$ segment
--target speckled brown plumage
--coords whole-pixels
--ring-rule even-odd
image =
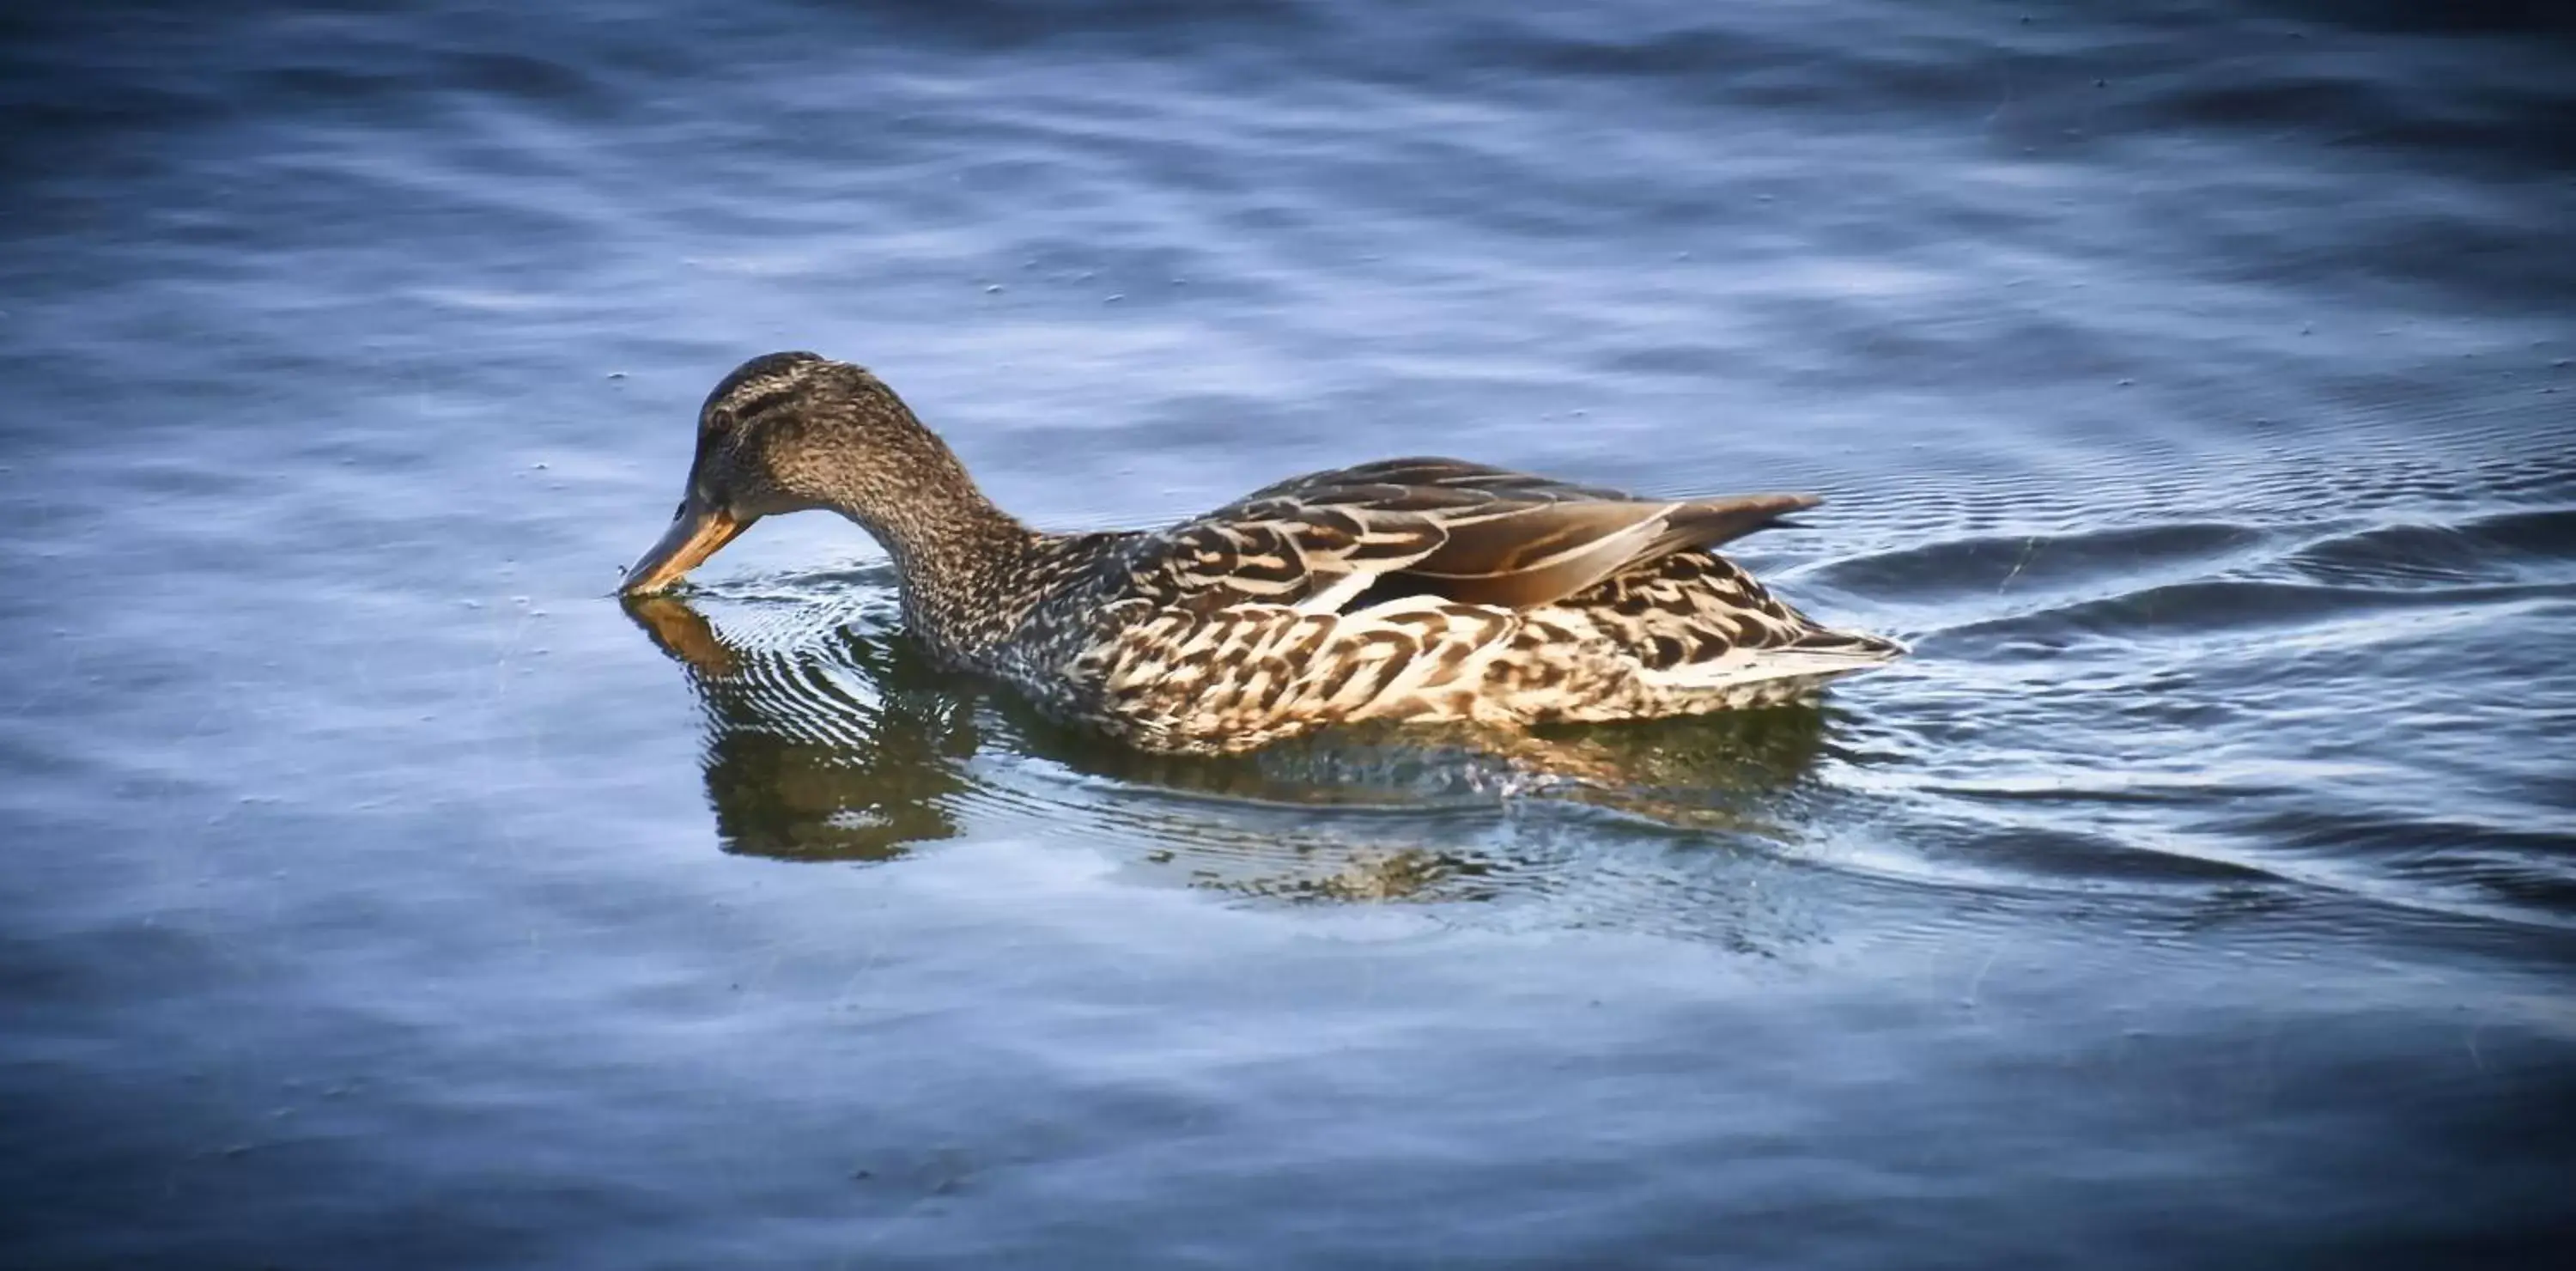
[[[834,509],[865,526],[895,557],[909,629],[941,659],[1009,681],[1050,710],[1155,750],[1241,752],[1329,723],[1377,719],[1513,724],[1631,718],[1775,703],[1898,654],[1889,640],[1818,627],[1712,549],[1816,501],[1800,495],[1657,501],[1451,459],[1397,459],[1297,477],[1165,530],[1057,535],[1030,530],[985,500],[951,451],[865,370],[801,352],[755,358],[721,382],[705,403],[688,490],[669,534],[628,574],[627,591],[663,588],[761,515]]]

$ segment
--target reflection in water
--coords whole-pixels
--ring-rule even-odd
[[[850,625],[832,628],[811,648],[781,649],[725,639],[698,611],[667,597],[629,602],[628,611],[662,649],[685,667],[706,720],[705,776],[719,836],[728,851],[791,859],[876,861],[894,858],[913,843],[950,837],[958,831],[948,805],[968,784],[961,762],[978,748],[972,689],[950,683],[909,644]]]
[[[1090,837],[1142,865],[1184,868],[1191,883],[1255,894],[1320,899],[1494,899],[1516,890],[1561,891],[1577,854],[1639,834],[1671,844],[1676,829],[1784,838],[1824,746],[1821,711],[1802,707],[1528,733],[1383,727],[1336,730],[1241,757],[1172,756],[1135,751],[1042,718],[1009,692],[935,666],[897,632],[894,607],[881,588],[859,587],[841,599],[726,605],[727,630],[685,601],[666,596],[628,600],[627,611],[686,672],[706,719],[705,778],[725,850],[789,859],[884,861],[918,843],[952,837],[970,816],[1090,828]]]

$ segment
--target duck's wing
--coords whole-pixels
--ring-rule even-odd
[[[1615,575],[1681,551],[1711,547],[1748,534],[1818,500],[1806,495],[1770,494],[1717,499],[1645,500],[1610,490],[1449,459],[1407,458],[1306,475],[1264,488],[1224,508],[1135,540],[1126,559],[1137,595],[1200,612],[1242,604],[1280,604],[1311,612],[1344,612],[1365,602],[1418,595],[1513,609],[1531,608],[1565,598]]]
[[[1635,497],[1617,489],[1583,485],[1523,472],[1449,458],[1418,456],[1383,460],[1292,477],[1248,494],[1233,506],[1279,497],[1329,497],[1332,492],[1354,488],[1395,486],[1422,489],[1445,489],[1539,502],[1552,502],[1587,499],[1628,501]]]

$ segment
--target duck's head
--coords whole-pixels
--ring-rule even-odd
[[[857,519],[882,540],[900,536],[903,508],[965,480],[962,467],[889,388],[862,368],[806,352],[780,352],[753,358],[725,377],[707,397],[699,414],[696,450],[683,497],[666,534],[627,571],[619,590],[633,596],[665,590],[764,516],[828,507]]]

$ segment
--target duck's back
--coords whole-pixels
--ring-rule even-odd
[[[1898,654],[1890,641],[1820,628],[1710,549],[1816,501],[1793,494],[1710,500],[1653,500],[1452,459],[1400,459],[1301,476],[1160,532],[1065,541],[1084,558],[1080,582],[1055,606],[1059,632],[1018,677],[1052,704],[1157,749],[1243,751],[1323,724],[1372,719],[1506,723],[1635,718],[1773,703]]]

